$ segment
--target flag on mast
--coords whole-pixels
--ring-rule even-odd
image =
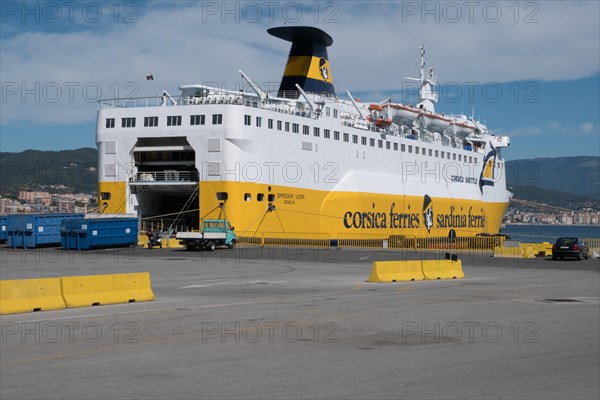
[[[146,78],[147,81],[152,81],[153,85],[156,95],[157,96],[159,96],[154,79],[152,72],[151,74],[147,75]]]

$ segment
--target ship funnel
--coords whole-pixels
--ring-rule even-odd
[[[301,26],[293,27],[280,27],[268,29],[269,34],[292,43],[287,63],[278,92],[278,97],[298,98],[299,94],[295,85],[297,84],[306,92],[332,95],[336,94],[332,78],[328,56],[326,48],[333,44],[333,39],[326,33],[318,28]]]

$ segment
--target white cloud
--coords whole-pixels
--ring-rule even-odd
[[[329,50],[333,76],[341,91],[348,88],[354,91],[381,91],[400,88],[406,77],[417,74],[413,59],[419,54],[415,44],[427,43],[427,65],[435,67],[441,82],[501,82],[532,79],[555,80],[575,79],[592,75],[600,70],[599,2],[521,2],[519,15],[515,17],[513,2],[500,3],[502,15],[497,23],[489,22],[495,17],[491,8],[484,9],[488,3],[476,3],[471,21],[465,3],[453,2],[461,7],[462,16],[453,24],[456,14],[443,2],[366,2],[321,2],[317,13],[313,3],[306,3],[300,22],[292,23],[296,8],[285,8],[287,3],[275,3],[274,18],[264,9],[257,23],[248,22],[254,18],[246,4],[264,3],[226,3],[222,2],[180,3],[174,6],[150,2],[135,17],[139,22],[128,24],[105,21],[92,29],[80,21],[75,27],[59,25],[50,32],[32,30],[30,25],[10,24],[0,43],[0,65],[2,85],[2,120],[4,124],[33,123],[49,125],[80,123],[95,120],[96,104],[85,99],[96,100],[96,88],[101,88],[103,98],[111,98],[118,91],[121,96],[132,94],[131,88],[138,88],[136,96],[154,95],[153,85],[143,79],[146,74],[153,73],[159,90],[165,88],[175,95],[179,84],[214,82],[231,88],[242,82],[237,72],[241,68],[257,82],[277,84],[281,78],[290,45],[265,33],[265,29],[286,24],[319,26],[334,38],[334,44]],[[210,14],[206,4],[217,6],[216,14]],[[527,16],[538,23],[524,23]],[[24,94],[24,88],[37,93]]]
[[[591,123],[585,123],[579,126],[579,130],[580,132],[585,134],[589,133],[594,132],[595,129],[593,124]]]
[[[584,123],[578,126],[576,129],[563,127],[555,122],[551,122],[546,126],[525,126],[514,129],[508,133],[498,133],[503,135],[507,135],[511,137],[518,137],[542,135],[565,136],[565,135],[578,136],[582,136],[597,132],[597,128],[591,123]]]
[[[511,137],[511,138],[527,136],[534,136],[542,134],[544,134],[544,130],[541,128],[537,126],[529,126],[527,127],[523,127],[517,128],[510,132],[506,133],[502,133],[502,135],[505,135]]]

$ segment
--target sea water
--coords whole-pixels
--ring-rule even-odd
[[[585,238],[600,238],[600,226],[596,225],[522,225],[508,224],[501,229],[501,233],[508,235],[513,240],[519,240],[525,242],[554,242],[558,237],[567,236]]]

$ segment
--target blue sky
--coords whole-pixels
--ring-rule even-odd
[[[472,114],[486,124],[493,133],[511,136],[511,149],[503,154],[508,159],[586,155],[600,155],[600,6],[598,1],[423,2],[419,1],[224,2],[47,1],[0,2],[0,151],[49,150],[95,147],[96,110],[98,98],[154,95],[154,87],[144,77],[152,72],[157,87],[176,95],[180,84],[213,82],[231,89],[243,84],[237,72],[240,68],[263,86],[276,86],[281,78],[290,45],[265,33],[268,28],[285,24],[318,26],[335,38],[329,52],[332,74],[340,93],[348,89],[364,101],[377,101],[391,96],[394,101],[415,101],[405,76],[416,76],[417,44],[426,43],[427,67],[434,67],[440,83],[439,112]]]

